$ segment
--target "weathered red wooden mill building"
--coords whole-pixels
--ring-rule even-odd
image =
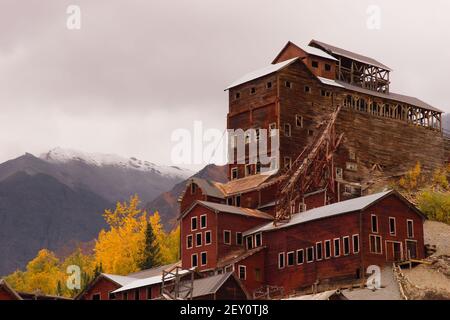
[[[305,49],[289,42],[269,66],[245,75],[227,88],[229,95],[228,129],[256,130],[256,137],[245,136],[245,143],[260,138],[259,129],[266,129],[269,135],[279,130],[279,157],[269,154],[270,161],[265,163],[246,156],[244,162],[228,164],[229,182],[224,184],[196,178],[190,180],[180,200],[181,246],[182,268],[196,268],[207,275],[233,271],[250,292],[257,293],[267,287],[279,287],[286,293],[320,283],[343,279],[363,278],[368,266],[415,258],[424,259],[423,219],[421,212],[395,191],[374,192],[382,184],[404,173],[419,161],[427,171],[439,166],[449,158],[450,145],[442,135],[442,111],[416,98],[390,92],[390,68],[371,58],[313,40]],[[231,151],[236,154],[237,144],[231,136]],[[277,164],[281,169],[270,174],[270,168]],[[422,151],[425,144],[428,152]]]

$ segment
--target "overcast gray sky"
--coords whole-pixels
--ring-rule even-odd
[[[450,0],[423,1],[307,0],[298,1],[234,0],[70,0],[0,0],[0,121],[2,132],[0,136],[0,162],[28,152],[39,154],[57,146],[96,152],[116,153],[170,165],[171,131],[177,128],[192,129],[194,120],[203,120],[204,127],[224,129],[226,124],[227,102],[226,86],[244,73],[269,64],[288,39],[302,46],[313,38],[373,57],[393,68],[392,91],[416,96],[450,113],[448,93],[450,66]],[[81,30],[68,30],[66,9],[68,5],[79,5],[81,9]],[[367,28],[368,5],[378,5],[381,10],[381,27],[378,31]]]

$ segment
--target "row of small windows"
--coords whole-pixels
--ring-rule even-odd
[[[296,265],[301,265],[304,263],[311,263],[315,261],[320,261],[334,257],[346,256],[350,255],[351,251],[350,240],[352,243],[352,250],[353,254],[358,254],[360,250],[359,235],[357,233],[351,237],[352,241],[349,236],[345,236],[341,238],[337,238],[330,240],[326,240],[322,242],[317,242],[316,245],[303,249],[299,249],[295,251],[285,252],[280,252],[278,255],[278,268],[282,269],[286,267],[290,267]],[[342,248],[341,245],[341,240],[342,238]]]
[[[207,215],[205,214],[200,216],[200,229],[204,229],[207,228]],[[194,231],[198,229],[198,217],[192,217],[191,220],[191,231]]]
[[[374,215],[371,215],[371,232],[375,234],[379,233],[379,225],[378,216]],[[389,234],[392,236],[396,236],[397,233],[396,228],[396,218],[394,217],[389,217]],[[413,220],[408,219],[406,220],[407,230],[407,237],[410,238],[414,238],[414,225]]]
[[[231,230],[224,230],[223,233],[223,243],[227,245],[232,245],[232,234]],[[239,246],[243,245],[243,237],[242,232],[236,232],[235,235],[235,244]]]
[[[198,258],[199,258],[197,253],[195,253],[191,255],[191,267],[194,268],[199,266],[199,263]],[[200,265],[202,266],[206,266],[207,264],[207,252],[201,252],[200,255]]]
[[[200,247],[203,245],[210,245],[212,242],[212,235],[211,231],[205,231],[204,233],[200,232],[195,234],[195,245],[196,247]],[[186,249],[190,249],[194,247],[194,235],[187,235],[186,238]]]
[[[147,287],[146,290],[146,299],[149,300],[156,298],[153,294],[152,291],[152,287]],[[141,298],[140,289],[135,289],[134,292],[134,300],[141,300]],[[114,300],[117,298],[116,294],[111,291],[108,294],[109,301],[110,300]],[[92,295],[92,300],[101,300],[101,293],[97,293]],[[122,295],[122,299],[124,300],[128,300],[130,299],[129,292],[125,291]]]
[[[269,82],[266,82],[265,87],[267,89],[272,89],[273,87],[273,83],[271,81],[267,81]],[[250,90],[250,94],[252,95],[256,94],[257,90],[256,87],[251,87]],[[236,92],[234,97],[235,97],[236,100],[241,98],[241,93],[240,92]]]

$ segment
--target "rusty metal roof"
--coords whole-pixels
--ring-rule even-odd
[[[354,60],[370,65],[378,67],[384,69],[388,71],[392,71],[392,69],[376,60],[372,58],[356,53],[334,46],[315,40],[311,40],[309,46],[315,47],[323,50],[328,53],[332,55],[337,55],[345,57]]]
[[[265,249],[267,247],[263,246],[262,247],[252,248],[254,249],[246,250],[245,248],[241,248],[233,251],[229,253],[224,257],[220,259],[217,263],[217,267],[220,268],[225,267],[229,265],[234,264],[247,258]]]
[[[200,297],[216,293],[221,287],[233,274],[231,271],[227,273],[221,274],[204,278],[194,280],[193,285],[193,297]]]

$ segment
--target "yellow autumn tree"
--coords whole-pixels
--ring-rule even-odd
[[[31,292],[41,292],[47,294],[54,295],[58,294],[58,282],[61,282],[64,278],[64,274],[61,270],[59,264],[59,260],[54,253],[46,249],[42,249],[38,253],[36,257],[28,263],[25,272],[17,271],[5,279],[18,291]]]
[[[109,273],[123,275],[134,272],[139,270],[139,266],[143,258],[143,251],[145,238],[146,220],[147,213],[139,208],[139,197],[135,195],[130,198],[129,202],[118,202],[114,211],[108,209],[104,213],[104,217],[110,228],[108,231],[102,230],[99,235],[94,248],[95,259],[94,259],[96,266],[101,264],[104,272]]]

